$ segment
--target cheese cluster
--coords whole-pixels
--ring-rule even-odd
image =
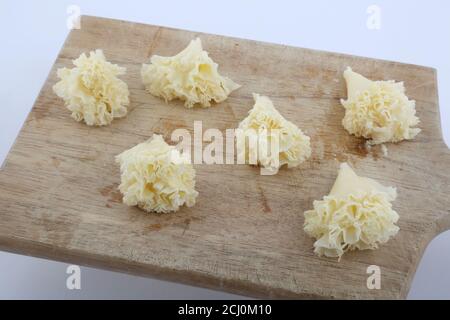
[[[335,183],[329,195],[318,201],[314,201],[313,205],[314,209],[304,212],[305,220],[304,229],[307,234],[317,239],[314,244],[314,252],[320,256],[324,255],[328,257],[340,257],[347,251],[357,249],[361,250],[377,248],[379,244],[385,243],[399,231],[399,227],[395,225],[399,218],[398,214],[392,209],[391,201],[396,200],[396,188],[386,187],[372,179],[358,176],[347,164],[343,162]]]
[[[372,81],[352,71],[349,67],[343,74],[347,84],[348,100],[340,100],[345,109],[345,115],[342,122],[345,129],[351,134],[369,139],[372,144],[379,144],[387,142],[398,142],[407,139],[412,139],[420,132],[420,128],[413,128],[420,122],[416,115],[415,104],[415,100],[409,100],[405,93],[403,82],[387,81]]]
[[[240,86],[227,77],[221,76],[218,72],[218,65],[211,59],[206,51],[202,49],[201,40],[198,38],[191,41],[187,47],[175,56],[169,57],[164,57],[155,55],[151,57],[151,63],[143,65],[141,71],[142,80],[146,88],[151,94],[162,98],[168,101],[175,99],[180,99],[184,101],[187,108],[192,108],[195,104],[199,104],[203,107],[210,107],[212,101],[218,103],[224,101],[231,92],[239,88]]]
[[[247,147],[245,143],[237,143],[238,154],[244,154],[247,161],[252,153],[257,155],[257,163],[263,167],[270,170],[276,170],[286,163],[288,167],[295,167],[311,156],[310,138],[306,135],[294,124],[283,117],[275,108],[271,100],[267,97],[253,94],[255,102],[254,106],[249,112],[248,116],[240,122],[238,129],[242,129],[242,134],[247,137],[256,136],[258,143],[254,144],[249,143]],[[276,132],[276,142],[278,146],[277,160],[272,152],[267,152],[273,142],[270,140],[274,139],[274,132]]]
[[[90,51],[89,56],[84,53],[77,59],[72,62],[76,66],[72,69],[64,68],[58,69],[57,76],[61,79],[53,87],[54,92],[60,97],[63,98],[68,109],[72,112],[71,116],[77,121],[84,121],[88,125],[92,125],[101,126],[110,124],[114,118],[124,117],[127,113],[127,106],[129,103],[129,92],[127,84],[116,77],[125,74],[126,69],[117,65],[111,63],[106,60],[102,50]]]
[[[194,205],[198,193],[195,189],[195,171],[189,160],[180,155],[179,151],[173,146],[168,145],[160,135],[153,135],[153,137],[147,141],[139,144],[117,156],[116,161],[120,164],[121,178],[121,182],[119,189],[123,196],[123,202],[130,206],[137,206],[148,212],[154,212],[163,213],[177,211],[179,207],[185,204],[189,207]]]

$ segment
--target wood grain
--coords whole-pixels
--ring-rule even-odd
[[[0,173],[0,248],[4,250],[165,279],[257,297],[280,298],[405,298],[417,265],[428,243],[434,236],[450,227],[450,155],[441,135],[435,70],[418,66],[304,49],[107,19],[83,16],[80,29],[70,33]],[[115,155],[144,140],[156,132],[168,138],[172,130],[180,127],[192,130],[194,120],[203,120],[203,128],[234,129],[253,105],[252,92],[270,96],[280,112],[311,136],[313,152],[311,159],[295,169],[282,169],[277,176],[260,176],[258,168],[242,165],[196,165],[199,196],[195,208],[185,208],[174,214],[146,214],[138,209],[125,206],[118,191],[119,171],[114,161]],[[397,187],[399,196],[393,207],[400,215],[398,236],[378,250],[347,253],[341,261],[314,256],[313,241],[303,231],[303,212],[312,207],[312,202],[328,193],[335,178],[339,164],[348,161],[358,173]],[[415,140],[389,145],[387,158],[377,146],[366,152],[363,141],[347,134],[340,123],[344,113],[338,100],[346,95],[342,72],[348,66],[372,79],[392,79],[404,81],[409,97],[416,100],[422,131]],[[140,79],[140,67],[153,54],[172,55],[180,51],[196,36],[200,36],[205,48],[220,66],[220,72],[243,85],[227,101],[208,109],[186,110],[179,101],[167,104],[145,92]],[[126,118],[114,121],[109,127],[93,128],[73,121],[63,103],[51,90],[56,80],[56,70],[62,66],[71,67],[71,61],[82,53],[101,47],[109,60],[127,68],[127,74],[122,78],[129,84],[131,95],[131,110]],[[366,286],[368,265],[380,265],[383,285],[380,290],[369,290]]]

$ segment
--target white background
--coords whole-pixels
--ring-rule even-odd
[[[0,0],[0,115],[0,164],[7,154],[47,75],[69,31],[66,26],[68,5],[78,5],[82,13],[133,21],[277,43],[431,66],[438,69],[442,126],[447,146],[450,140],[450,21],[450,2],[445,0],[407,1],[358,0],[350,1],[255,1],[251,0],[221,1],[122,1],[127,5],[120,5],[118,1],[40,1]],[[0,252],[0,298],[222,298],[239,297],[224,293],[88,268],[82,268],[82,290],[66,290],[66,264]],[[437,237],[429,246],[415,276],[409,298],[441,298],[450,299],[450,231]],[[365,25],[369,16],[366,11],[370,5],[377,5],[381,10],[381,30],[371,30]]]

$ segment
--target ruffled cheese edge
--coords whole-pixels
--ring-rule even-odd
[[[399,231],[399,227],[395,225],[399,218],[397,212],[393,210],[387,194],[382,192],[367,192],[358,194],[351,194],[346,197],[342,197],[326,196],[321,200],[314,201],[313,205],[314,209],[306,211],[304,214],[305,219],[304,226],[305,233],[318,240],[314,242],[314,252],[320,256],[337,257],[340,259],[343,254],[348,251],[357,249],[362,250],[378,248],[378,245],[385,243]]]
[[[147,141],[139,144],[132,148],[116,156],[116,162],[120,164],[121,178],[121,183],[118,188],[123,195],[123,202],[129,206],[137,206],[148,212],[166,213],[176,211],[183,205],[190,207],[194,205],[199,192],[195,191],[195,171],[192,165],[185,161],[178,161],[182,158],[178,150],[173,146],[169,146],[160,135],[153,135],[153,137]]]
[[[397,142],[412,139],[422,130],[419,128],[413,128],[419,124],[419,119],[416,115],[415,104],[415,100],[409,100],[405,94],[405,90],[403,82],[396,82],[392,80],[386,81],[373,81],[369,80],[347,68],[344,73],[349,91],[347,100],[342,99],[341,103],[345,109],[345,115],[342,121],[343,126],[349,133],[359,137],[363,137],[370,140],[372,144],[379,144],[387,142]],[[360,82],[352,85],[349,81]],[[356,87],[352,90],[350,87]]]
[[[124,117],[127,113],[127,107],[129,103],[129,92],[127,84],[116,76],[125,74],[126,69],[117,65],[111,63],[106,60],[102,50],[98,49],[90,52],[88,57],[85,53],[81,53],[80,57],[73,61],[75,67],[71,69],[65,68],[61,68],[57,70],[57,75],[60,80],[53,86],[53,90],[60,98],[64,99],[65,105],[72,112],[71,117],[79,122],[84,120],[87,125],[101,126],[110,124],[114,118],[119,118]]]
[[[179,99],[184,101],[187,108],[191,108],[198,104],[203,107],[210,107],[212,101],[219,103],[227,99],[229,94],[240,87],[237,83],[226,77],[220,75],[218,71],[218,64],[213,61],[202,47],[201,40],[197,38],[190,42],[186,48],[176,55],[171,57],[164,57],[155,55],[151,57],[150,64],[143,64],[141,71],[141,76],[146,89],[150,93],[155,96],[163,98],[166,102],[175,99]]]
[[[253,97],[255,102],[254,106],[249,112],[247,117],[240,122],[238,129],[243,130],[243,136],[249,136],[256,135],[256,139],[259,143],[254,146],[267,146],[265,150],[269,150],[273,139],[274,129],[278,130],[278,140],[278,147],[279,151],[278,158],[275,162],[274,155],[267,152],[259,152],[258,148],[254,149],[244,145],[238,145],[238,153],[244,153],[247,162],[251,153],[255,154],[259,165],[270,170],[276,170],[285,164],[290,168],[298,166],[311,156],[311,152],[310,137],[303,133],[303,131],[294,124],[283,117],[274,106],[272,102],[268,97],[253,93]]]

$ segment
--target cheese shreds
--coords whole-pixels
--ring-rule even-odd
[[[149,91],[152,95],[160,97],[168,101],[175,99],[180,99],[184,101],[187,108],[192,108],[196,103],[204,107],[210,107],[212,101],[218,103],[224,101],[231,92],[241,87],[229,78],[220,75],[218,71],[218,64],[213,61],[202,47],[201,40],[196,37],[186,48],[176,55],[171,57],[164,57],[156,55],[152,56],[149,64],[143,64],[141,71],[142,79],[147,91]]]
[[[347,100],[340,100],[345,109],[345,115],[342,121],[344,128],[351,134],[369,139],[371,144],[379,144],[387,142],[398,142],[407,139],[412,139],[422,130],[415,128],[419,123],[419,119],[416,115],[415,104],[415,100],[409,100],[405,94],[405,90],[403,82],[396,82],[392,80],[386,81],[372,81],[353,71],[348,67],[344,74],[347,85],[348,96]]]
[[[190,207],[194,205],[198,193],[195,189],[195,171],[188,159],[182,157],[177,149],[173,146],[168,145],[160,135],[153,135],[153,137],[145,142],[141,143],[130,149],[125,151],[116,157],[116,162],[120,163],[121,179],[121,183],[119,189],[123,196],[123,202],[130,206],[137,206],[148,212],[153,212],[164,213],[176,211],[183,205]]]
[[[64,68],[57,69],[57,76],[61,79],[53,87],[54,92],[60,97],[63,98],[68,109],[72,112],[71,116],[77,121],[83,121],[88,125],[102,126],[110,124],[114,118],[124,117],[127,113],[127,107],[129,103],[129,92],[127,84],[116,76],[125,74],[126,69],[117,65],[111,63],[106,60],[102,50],[96,50],[90,52],[88,56],[84,53],[72,63],[76,66],[72,69]]]
[[[257,163],[268,170],[276,170],[285,164],[290,168],[297,166],[311,156],[310,138],[306,135],[294,124],[283,117],[275,108],[272,102],[268,97],[257,94],[253,94],[255,102],[254,106],[249,112],[247,117],[241,121],[238,128],[242,130],[244,136],[248,136],[256,135],[258,144],[238,144],[238,154],[245,154],[245,158],[248,159],[250,154],[257,154]],[[260,146],[270,146],[272,142],[278,144],[278,152],[275,156],[279,156],[276,162],[272,152],[261,152]],[[273,132],[277,132],[276,141],[271,141],[274,137]]]
[[[399,231],[399,227],[395,225],[399,218],[397,212],[393,210],[391,202],[397,198],[396,188],[384,186],[372,179],[359,176],[344,162],[340,168],[338,176],[330,193],[321,200],[314,201],[313,205],[314,209],[305,212],[304,230],[307,234],[316,239],[314,246],[314,252],[320,256],[335,257],[340,258],[347,251],[357,249],[361,250],[378,248],[379,244],[385,243]]]

